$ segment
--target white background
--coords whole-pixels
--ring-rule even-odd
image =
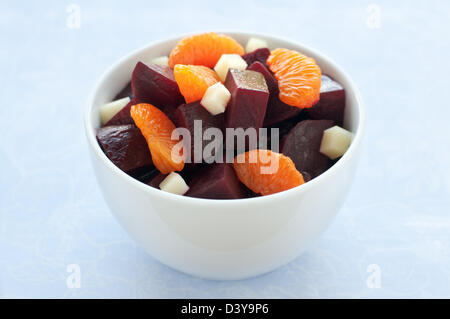
[[[448,1],[287,1],[121,1],[78,1],[71,7],[69,1],[2,1],[0,5],[0,226],[0,296],[7,297],[273,297],[450,297],[450,150],[449,27],[450,5]],[[333,224],[310,250],[292,263],[264,276],[239,282],[218,282],[196,279],[169,269],[154,260],[132,242],[110,214],[99,192],[88,157],[82,119],[86,99],[96,80],[109,65],[130,51],[152,42],[187,32],[231,29],[260,32],[281,36],[310,45],[333,58],[351,75],[360,88],[367,105],[367,132],[362,159],[354,185],[346,203]],[[66,283],[70,263],[80,265],[82,287],[70,289]],[[81,22],[78,28],[69,17],[80,8]],[[372,281],[374,273],[381,282]]]

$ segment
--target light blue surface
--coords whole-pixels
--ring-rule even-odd
[[[449,109],[450,93],[448,77],[450,73],[449,53],[450,5],[448,1],[377,1],[373,7],[369,1],[346,1],[346,5],[336,1],[230,1],[144,1],[81,1],[75,2],[81,10],[80,29],[70,29],[67,24],[69,2],[59,1],[19,2],[2,0],[0,4],[0,120],[0,208],[1,212],[0,269],[0,296],[7,297],[262,297],[450,297],[450,158]],[[332,57],[351,75],[360,88],[367,105],[367,131],[362,159],[354,185],[345,204],[334,223],[310,250],[292,263],[262,277],[236,282],[216,282],[197,279],[174,271],[158,263],[133,243],[110,214],[102,198],[89,161],[83,128],[82,115],[87,97],[95,82],[109,65],[130,51],[151,42],[191,31],[212,31],[231,29],[253,31],[283,36],[309,45]],[[81,288],[69,289],[66,283],[68,264],[79,264],[81,272]],[[371,264],[380,271],[380,289],[366,282],[374,275]]]

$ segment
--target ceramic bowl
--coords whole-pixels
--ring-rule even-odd
[[[134,65],[141,60],[147,61],[154,57],[167,55],[181,37],[151,44],[128,55],[112,65],[100,79],[89,98],[84,121],[93,167],[104,198],[114,216],[132,238],[138,242],[149,254],[162,263],[180,271],[198,277],[221,280],[231,280],[247,278],[268,272],[297,258],[330,224],[342,205],[351,186],[359,156],[364,128],[364,105],[357,87],[348,75],[330,58],[307,46],[277,37],[251,33],[225,33],[244,45],[250,37],[263,38],[270,44],[270,48],[282,47],[296,50],[314,58],[325,74],[329,75],[344,86],[346,94],[345,128],[354,133],[354,138],[349,149],[338,162],[323,174],[303,185],[284,192],[262,197],[234,200],[220,200],[200,199],[180,196],[158,190],[136,180],[121,171],[103,153],[96,140],[95,131],[100,125],[99,106],[110,101],[129,82]]]

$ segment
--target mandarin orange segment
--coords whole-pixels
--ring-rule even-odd
[[[141,103],[141,104],[132,105],[130,113],[136,125],[140,130],[146,140],[151,153],[153,162],[156,168],[163,174],[167,174],[173,171],[181,171],[184,167],[184,162],[182,158],[182,154],[175,154],[178,156],[172,156],[172,148],[180,141],[172,140],[171,135],[176,128],[174,124],[170,120],[161,110],[150,104]]]
[[[309,108],[318,102],[320,96],[321,78],[321,69],[313,59],[293,50],[279,48],[272,51],[267,61],[268,66],[275,76],[278,81],[279,93],[280,100],[286,104],[300,108]]]
[[[207,89],[212,85],[220,81],[215,71],[209,68],[204,66],[192,65],[187,65],[177,64],[174,68],[174,74],[175,80],[179,87],[181,93],[184,97],[187,103],[195,102],[196,101],[201,100]]]
[[[236,157],[233,164],[236,173],[239,180],[255,193],[266,195],[272,194],[284,191],[303,184],[304,180],[302,174],[296,169],[295,165],[291,159],[285,155],[267,150],[251,150]]]
[[[169,65],[172,69],[177,64],[203,65],[212,68],[215,66],[222,54],[236,54],[243,55],[245,52],[244,48],[236,41],[230,37],[212,32],[208,33],[199,34],[186,37],[179,41],[175,47],[171,52],[169,58]]]

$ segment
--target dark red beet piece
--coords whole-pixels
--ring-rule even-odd
[[[264,122],[264,126],[269,126],[281,122],[285,120],[293,117],[299,114],[302,110],[298,108],[290,106],[280,101],[278,95],[279,95],[278,82],[274,76],[265,65],[258,61],[256,61],[249,66],[247,70],[252,70],[261,73],[264,77],[266,81],[269,91],[270,95],[268,103],[265,117]]]
[[[308,172],[302,171],[301,173],[303,177],[305,183],[311,180],[312,178],[310,174]]]
[[[231,164],[223,163],[214,163],[197,172],[193,177],[189,185],[190,188],[186,195],[192,197],[215,199],[238,199],[248,197],[245,189],[238,179]]]
[[[245,197],[246,198],[260,197],[263,195],[254,192],[248,188],[243,184],[242,184],[244,189],[245,189],[246,194]]]
[[[225,113],[225,127],[244,130],[251,128],[257,131],[246,131],[245,134],[251,134],[256,133],[256,142],[258,141],[258,130],[262,127],[269,97],[269,92],[264,78],[261,73],[250,70],[242,70],[230,69],[228,73],[224,84],[231,93],[231,97]],[[257,146],[252,145],[255,141],[248,135],[241,136],[240,132],[235,130],[234,143],[234,148],[243,151]],[[233,141],[233,136],[227,136],[226,148],[232,148],[228,143]],[[226,135],[232,132],[225,132]]]
[[[132,74],[132,89],[134,96],[144,102],[149,103],[160,108],[164,111],[172,111],[185,101],[181,94],[174,78],[173,71],[170,67],[161,65],[151,64],[145,64],[141,62],[138,62]]]
[[[268,126],[266,127],[271,128],[279,127],[279,133],[280,138],[284,137],[292,128],[300,122],[305,120],[310,119],[308,114],[306,113],[308,112],[300,112],[299,114],[294,117],[292,117],[281,122]]]
[[[258,61],[267,66],[266,61],[270,54],[270,50],[267,48],[259,48],[254,51],[244,54],[242,57],[247,63],[249,66],[256,61]]]
[[[131,100],[133,97],[131,85],[131,80],[115,97],[113,100],[116,100],[121,99],[127,97],[129,97]]]
[[[309,173],[313,179],[329,168],[331,163],[328,157],[319,152],[323,131],[333,126],[334,122],[330,120],[304,120],[299,123],[282,139],[280,149],[283,154],[291,158],[300,172],[305,171]]]
[[[300,113],[295,116],[274,124],[268,125],[263,124],[267,129],[268,148],[276,152],[280,152],[280,142],[287,133],[296,125],[300,122],[306,120],[310,118],[307,112],[300,110]],[[279,138],[277,146],[272,141],[272,129],[278,128],[278,138]],[[274,138],[276,135],[274,133]]]
[[[258,61],[256,61],[250,65],[247,69],[261,73],[264,77],[270,94],[277,92],[278,94],[278,83],[276,79],[266,66],[262,63]]]
[[[319,102],[311,108],[307,109],[307,111],[311,118],[316,120],[325,119],[332,120],[338,125],[342,126],[343,122],[345,106],[345,89],[338,83],[326,75],[322,75],[321,83],[320,98]]]
[[[144,183],[148,183],[155,175],[159,174],[159,171],[152,165],[148,166],[134,170],[129,173],[129,175],[138,180]]]
[[[282,102],[279,98],[278,93],[272,98],[270,100],[268,104],[266,115],[264,122],[264,126],[272,125],[286,120],[296,116],[300,114],[303,110],[299,108],[291,106]]]
[[[253,128],[258,129],[262,127],[264,118],[266,111],[269,94],[268,88],[264,78],[261,73],[249,70],[243,70],[230,69],[225,80],[225,85],[232,95],[226,110],[226,121],[225,126],[228,128],[244,128],[242,129]]]
[[[183,127],[188,129],[190,133],[191,137],[191,162],[194,162],[194,139],[196,136],[194,134],[194,120],[200,120],[202,128],[200,137],[197,137],[202,143],[202,150],[204,150],[205,146],[211,142],[211,141],[202,138],[205,131],[209,128],[217,128],[223,131],[224,123],[224,114],[213,115],[208,112],[200,103],[200,101],[191,103],[180,105],[175,111],[173,116],[175,125],[178,127]]]
[[[166,178],[168,174],[163,174],[159,173],[147,182],[148,185],[156,188],[159,189],[159,186],[162,181]]]
[[[276,152],[280,152],[280,142],[285,135],[300,121],[298,120],[293,120],[297,118],[292,118],[294,119],[289,119],[279,123],[269,126],[267,126],[268,132],[267,130],[268,138],[268,148]],[[271,130],[277,128],[278,128],[278,139],[279,137],[278,145],[278,149],[274,149],[275,145],[272,145],[272,137]]]
[[[97,139],[102,149],[108,158],[118,167],[122,170],[128,173],[138,169],[152,165],[151,155],[146,141],[138,128],[133,125],[121,125],[117,126],[109,126],[98,129],[97,134]]]
[[[115,115],[106,123],[105,122],[104,127],[114,125],[121,125],[134,124],[134,122],[132,118],[131,117],[130,111],[132,106],[136,104],[141,103],[138,99],[134,98],[132,100]]]

